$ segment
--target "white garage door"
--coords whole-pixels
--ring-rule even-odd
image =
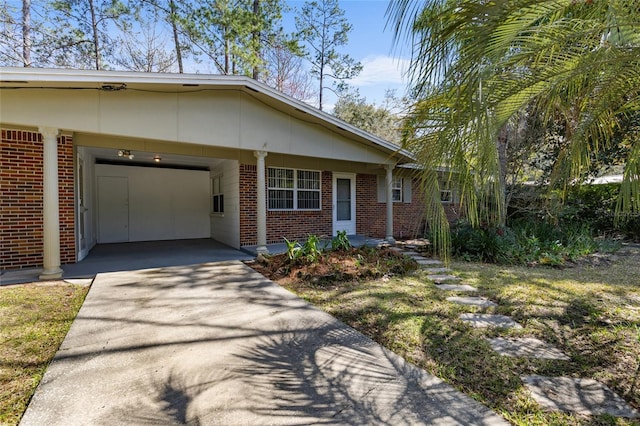
[[[137,167],[97,164],[96,169],[98,198],[98,243],[123,241],[123,232],[114,241],[114,235],[108,230],[121,229],[124,216],[128,215],[128,241],[142,241],[203,238],[210,238],[210,175],[208,171],[202,171]],[[128,202],[119,203],[118,214],[114,214],[113,200],[121,200],[126,198]],[[123,204],[128,208],[128,212],[122,213]],[[119,182],[116,187],[109,184]]]

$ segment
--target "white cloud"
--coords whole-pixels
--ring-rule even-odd
[[[364,68],[357,77],[349,81],[349,84],[360,87],[365,86],[381,85],[386,84],[394,84],[401,85],[406,83],[403,76],[409,65],[409,59],[397,58],[381,55],[367,56],[361,62]]]

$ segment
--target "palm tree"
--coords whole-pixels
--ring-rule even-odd
[[[448,245],[448,224],[438,197],[439,190],[436,170],[444,166],[454,171],[450,176],[456,181],[462,209],[472,224],[504,224],[504,158],[505,145],[524,114],[534,111],[543,127],[562,121],[564,145],[555,163],[553,179],[565,183],[581,176],[588,169],[590,156],[609,147],[620,122],[640,110],[640,8],[635,0],[399,0],[390,3],[387,16],[397,38],[408,37],[414,47],[410,72],[412,88],[418,99],[406,124],[405,145],[416,153],[423,167],[422,177],[427,197],[427,212],[439,251],[446,256]],[[627,159],[620,208],[640,211],[640,141],[636,141]]]

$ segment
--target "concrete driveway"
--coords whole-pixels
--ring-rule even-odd
[[[236,261],[98,274],[75,322],[38,388],[22,420],[21,425],[209,424],[231,425],[378,424],[467,424],[488,425],[507,424],[501,417],[436,378],[413,366],[327,314],[316,309],[241,263]]]

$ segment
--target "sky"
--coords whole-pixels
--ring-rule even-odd
[[[359,76],[347,82],[352,86],[356,87],[369,103],[381,104],[387,89],[395,90],[398,96],[404,95],[407,88],[407,83],[403,75],[408,66],[409,51],[406,46],[394,46],[392,30],[385,30],[386,21],[385,13],[390,1],[384,0],[342,0],[338,3],[345,12],[345,17],[353,27],[349,37],[349,43],[341,48],[340,53],[347,53],[357,61],[361,62],[363,69]],[[293,13],[288,13],[284,20],[285,30],[294,31],[294,24]],[[324,108],[330,111],[337,98],[329,91],[325,91],[328,98]],[[299,8],[305,3],[301,0],[288,0],[287,3],[291,6]]]
[[[407,69],[409,50],[406,46],[394,47],[392,30],[385,30],[386,20],[385,13],[390,0],[339,0],[339,5],[345,12],[345,17],[352,26],[348,44],[340,48],[340,53],[347,53],[357,61],[361,62],[363,69],[359,76],[347,82],[352,86],[358,88],[360,94],[366,98],[368,102],[379,105],[383,102],[385,93],[389,89],[395,90],[398,97],[406,93],[406,82],[403,78],[403,71]],[[295,8],[300,9],[304,5],[304,0],[284,0],[293,9],[283,17],[283,25],[286,32],[295,32]],[[337,99],[331,91],[326,89],[324,106],[325,110],[331,111]],[[19,11],[21,7],[21,0],[8,0],[8,4]],[[217,72],[213,69],[208,69],[203,63],[197,66],[198,72]],[[33,6],[43,6],[45,2],[41,0],[32,2]]]

